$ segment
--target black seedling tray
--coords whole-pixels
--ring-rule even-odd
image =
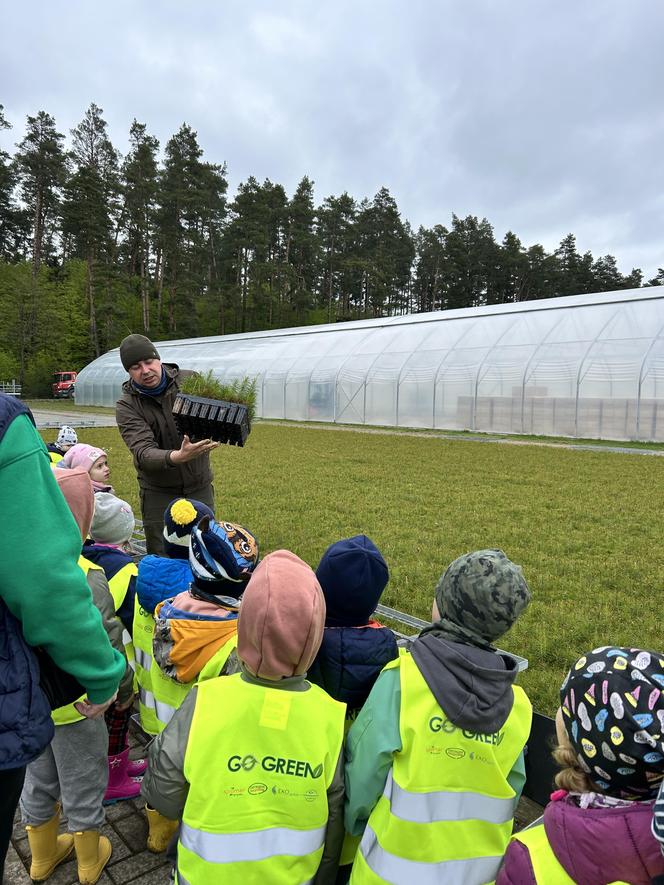
[[[177,393],[173,407],[173,414],[176,425],[181,433],[188,435],[193,442],[208,439],[243,447],[251,429],[247,407],[243,404],[205,398],[182,393]]]

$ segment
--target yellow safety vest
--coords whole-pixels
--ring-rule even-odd
[[[190,690],[191,686],[177,683],[162,672],[153,657],[152,644],[155,621],[153,614],[144,609],[136,598],[135,602],[133,626],[133,637],[135,660],[139,697],[139,714],[143,730],[150,734],[159,734],[166,726]]]
[[[575,885],[574,881],[567,873],[556,857],[547,837],[543,823],[520,832],[512,837],[512,841],[519,841],[527,847],[534,875],[537,883],[544,885]],[[609,885],[627,885],[627,883],[616,880]]]
[[[152,644],[155,622],[153,615],[144,609],[136,598],[134,607],[133,636],[135,667],[139,698],[139,712],[142,729],[147,733],[157,735],[163,730],[182,703],[196,681],[186,684],[179,683],[164,674],[154,659]],[[236,632],[215,654],[206,664],[199,675],[198,682],[218,676],[237,643]]]
[[[56,709],[52,711],[52,718],[56,726],[80,721],[85,718],[79,713],[73,704],[85,700],[86,695],[84,693],[77,701]],[[92,570],[99,570],[104,571],[101,567],[93,563],[81,555],[78,560],[78,564],[85,574],[87,579],[88,572]]]
[[[410,654],[405,654],[388,664],[385,669],[399,668],[401,689],[400,730],[402,750],[395,754],[383,793],[370,815],[353,867],[350,882],[354,885],[401,882],[417,885],[482,885],[495,879],[512,832],[516,795],[507,779],[524,747],[530,731],[532,707],[523,690],[515,685],[513,707],[505,724],[495,734],[482,734],[460,729],[451,722],[438,704]]]
[[[48,452],[51,464],[56,464],[63,459],[63,455],[57,454],[59,453],[52,452]]]
[[[182,885],[251,885],[258,882],[273,885],[301,885],[312,882],[322,858],[328,814],[327,791],[332,783],[343,741],[345,706],[311,684],[306,691],[288,691],[250,683],[237,674],[200,683],[184,761],[184,774],[190,786],[182,818],[178,855],[178,882]]]
[[[133,562],[127,562],[109,581],[109,588],[114,601],[115,612],[118,612],[126,597],[128,590],[130,581],[132,577],[136,577],[138,572],[137,565]],[[133,670],[136,672],[134,647],[131,636],[127,630],[123,630],[123,640],[126,656],[129,663]],[[137,688],[137,683],[135,678],[134,690]]]

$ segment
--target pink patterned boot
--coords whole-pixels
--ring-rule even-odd
[[[108,756],[109,772],[109,782],[104,798],[104,804],[110,804],[122,800],[135,798],[140,795],[141,777],[131,777],[128,772],[129,751],[127,747],[121,754]]]

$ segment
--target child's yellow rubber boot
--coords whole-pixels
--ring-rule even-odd
[[[147,842],[147,846],[148,850],[154,853],[160,853],[165,851],[171,838],[177,829],[178,821],[169,819],[160,814],[157,810],[146,805],[145,810],[147,815],[149,830]]]
[[[111,856],[112,850],[111,843],[107,837],[100,835],[99,830],[90,830],[74,833],[74,842],[78,866],[78,881],[84,885],[94,885],[100,877]]]
[[[26,825],[31,857],[30,876],[33,881],[38,882],[44,881],[52,874],[56,867],[71,855],[74,845],[74,840],[72,834],[58,834],[60,819],[60,806],[57,804],[55,813],[49,821],[37,826]]]

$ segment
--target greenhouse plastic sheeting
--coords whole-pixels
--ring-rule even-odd
[[[257,379],[257,417],[389,426],[616,439],[664,440],[664,286],[640,289],[308,327],[155,343],[163,360],[203,372],[211,369],[221,381],[251,376]],[[88,365],[77,377],[76,403],[113,406],[126,376],[116,348]]]

